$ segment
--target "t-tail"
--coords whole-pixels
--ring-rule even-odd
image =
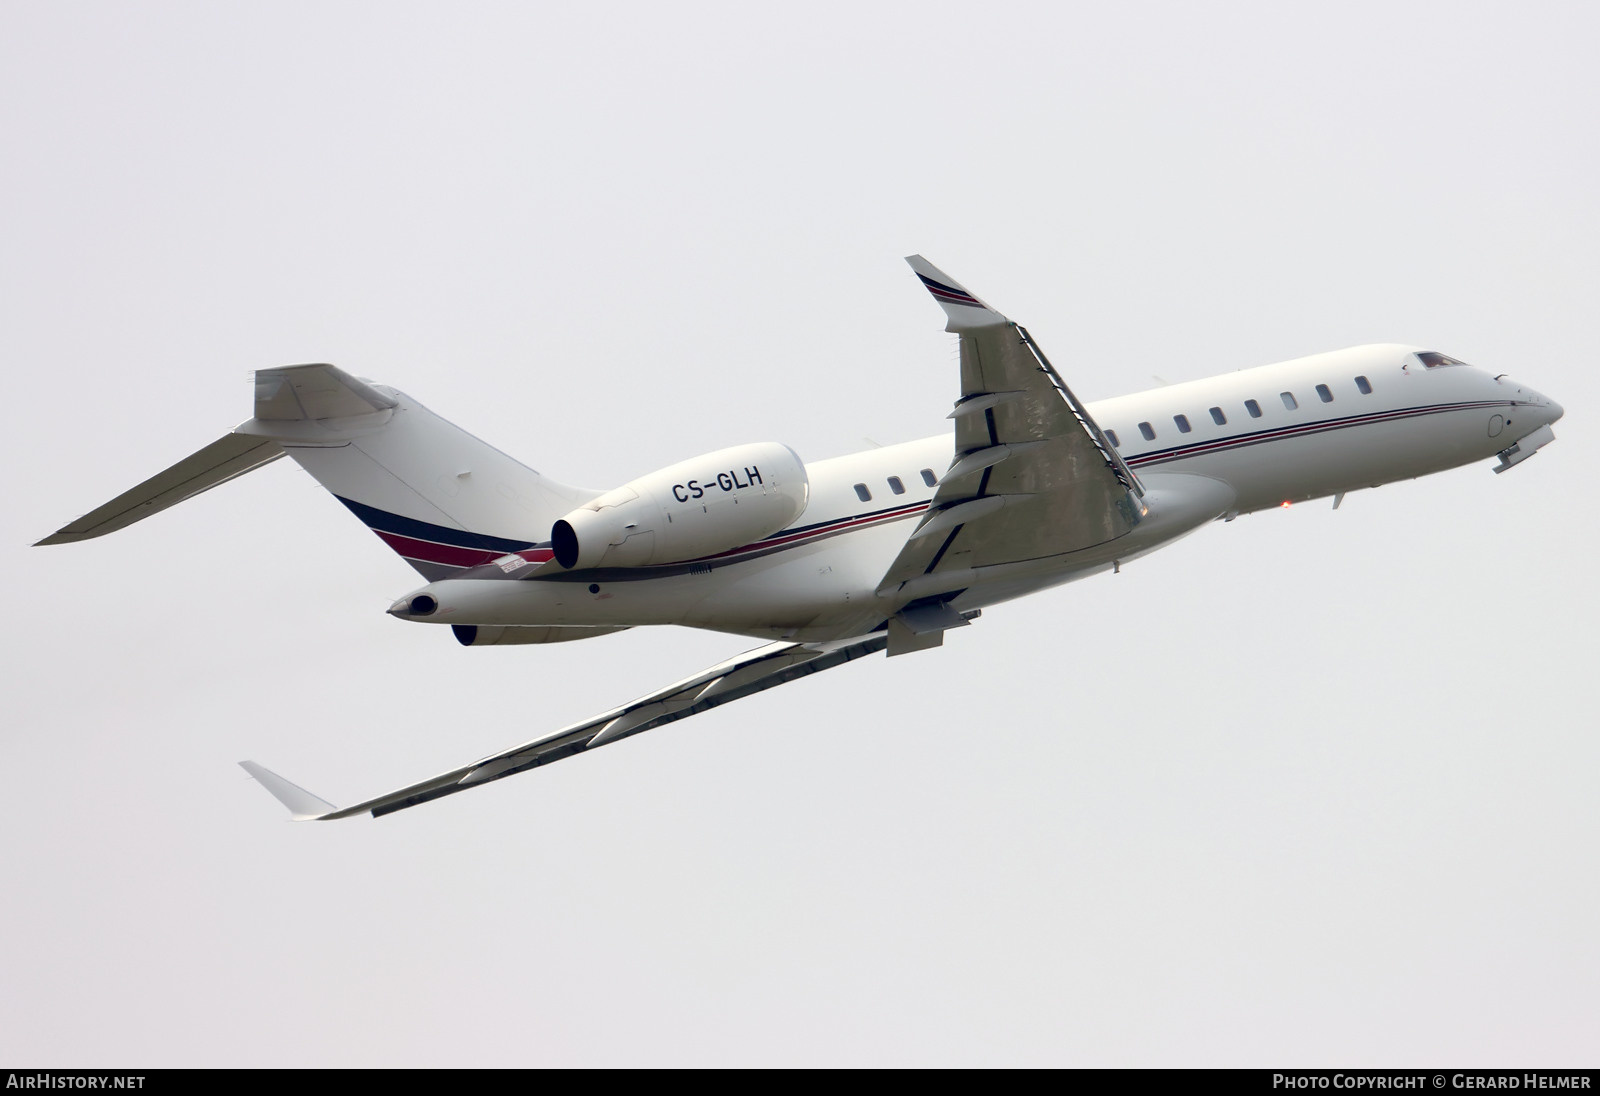
[[[45,546],[91,539],[125,527],[288,454],[427,580],[438,580],[513,553],[547,554],[552,523],[599,493],[558,484],[443,419],[399,391],[360,380],[329,364],[312,364],[256,371],[255,414],[223,437],[37,543]]]

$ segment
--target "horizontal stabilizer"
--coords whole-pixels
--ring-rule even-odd
[[[38,542],[36,546],[70,543],[95,538],[118,530],[273,461],[284,455],[284,450],[273,440],[230,433]]]
[[[261,422],[316,421],[357,417],[396,407],[398,401],[338,368],[328,364],[313,364],[257,370],[255,375],[255,418]]]
[[[295,821],[314,820],[336,812],[336,807],[252,761],[241,761],[239,765],[290,810]]]

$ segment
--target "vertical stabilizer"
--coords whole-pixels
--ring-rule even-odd
[[[37,543],[49,545],[86,540],[120,529],[288,454],[428,580],[436,580],[511,553],[547,548],[553,522],[600,493],[553,482],[436,415],[401,392],[362,381],[329,364],[312,364],[257,371],[254,416],[230,433]]]
[[[445,420],[399,391],[365,383],[330,365],[309,365],[257,371],[256,417],[236,429],[236,433],[269,437],[425,577],[433,581],[505,554],[547,544],[553,521],[596,494],[556,483]]]

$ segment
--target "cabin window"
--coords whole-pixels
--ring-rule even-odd
[[[1329,387],[1325,384],[1318,384],[1315,389],[1321,401],[1325,403],[1329,403],[1333,402],[1334,398]]]
[[[1262,411],[1258,402],[1253,399],[1247,399],[1244,404],[1249,415],[1253,418],[1258,418],[1262,417]]]
[[[1208,410],[1214,422],[1218,425],[1226,425],[1226,416],[1220,407],[1214,406]]]
[[[1189,421],[1186,416],[1182,414],[1174,415],[1174,421],[1181,433],[1189,433],[1192,429]]]
[[[1145,440],[1154,440],[1156,436],[1154,429],[1148,421],[1138,423],[1138,429]]]
[[[870,491],[865,483],[858,483],[854,485],[855,493],[861,501],[866,502],[871,501],[872,496]]]
[[[1280,397],[1285,407],[1290,410],[1294,410],[1298,408],[1297,400],[1291,392],[1285,391],[1280,393]]]
[[[921,470],[920,474],[922,479],[927,486],[932,487],[936,486],[937,482],[937,478],[931,469],[926,468]]]
[[[888,477],[887,482],[893,494],[897,495],[904,494],[906,490],[903,482],[900,477],[894,476]]]
[[[1357,376],[1354,381],[1359,392],[1363,394],[1372,394],[1372,388],[1368,378],[1364,376]]]
[[[1114,448],[1120,448],[1120,442],[1114,429],[1105,430],[1106,437]]]

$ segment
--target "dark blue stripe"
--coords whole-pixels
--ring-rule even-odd
[[[335,495],[338,500],[345,505],[371,529],[453,546],[509,553],[540,546],[533,542],[500,538],[442,526],[400,516]]]
[[[842,515],[808,525],[790,527],[776,532],[748,547],[755,547],[766,541],[807,533],[842,523],[855,522],[913,508],[926,508],[928,502],[905,503],[873,511]]]
[[[1514,401],[1477,401],[1461,403],[1426,405],[1288,425],[1224,437],[1197,441],[1166,448],[1150,450],[1123,458],[1131,466],[1147,463],[1163,463],[1190,455],[1203,456],[1276,440],[1289,440],[1332,430],[1380,423],[1431,414],[1513,405]]]
[[[940,283],[919,273],[918,277],[930,291],[949,295],[957,299],[958,303],[969,303],[981,306],[977,300],[969,294],[957,288]]]

